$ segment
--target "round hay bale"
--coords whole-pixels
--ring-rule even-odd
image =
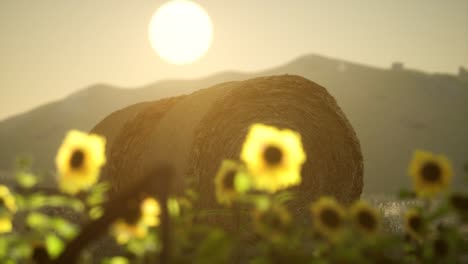
[[[133,177],[140,174],[138,162],[142,160],[143,151],[152,131],[164,115],[173,105],[185,96],[179,96],[170,98],[158,100],[153,102],[146,102],[133,105],[117,111],[111,114],[93,128],[91,132],[102,135],[106,137],[106,153],[107,161],[101,173],[101,179],[111,181],[111,195],[118,192],[122,184],[126,184],[126,179],[132,180]]]
[[[200,194],[200,206],[204,208],[216,207],[213,179],[222,160],[226,158],[238,159],[242,144],[251,124],[262,123],[295,130],[301,133],[307,159],[302,171],[303,181],[299,187],[293,189],[299,193],[294,203],[297,210],[303,208],[320,195],[332,195],[342,202],[347,203],[359,198],[362,190],[363,164],[359,142],[353,129],[333,97],[322,87],[300,76],[285,75],[259,78],[244,81],[224,83],[183,96],[150,103],[124,124],[111,144],[106,174],[109,174],[112,186],[117,191],[150,172],[158,162],[168,162],[176,169],[176,177],[171,180],[171,193],[181,193],[185,189],[189,178],[195,179],[197,188]],[[162,181],[165,175],[160,175]]]
[[[293,203],[297,203],[297,210],[302,208],[321,195],[331,195],[346,204],[360,197],[363,185],[363,165],[362,156],[358,139],[351,125],[332,96],[322,87],[304,78],[297,76],[280,76],[254,79],[239,83],[224,96],[219,98],[205,115],[196,129],[188,163],[187,174],[199,179],[200,193],[212,193],[212,178],[223,158],[238,159],[242,144],[251,124],[257,122],[298,131],[302,136],[303,145],[308,159],[302,168],[302,184],[294,189],[299,195]],[[213,195],[202,196],[204,205],[208,206],[215,202]]]
[[[122,128],[128,120],[133,120],[139,112],[150,104],[149,102],[142,102],[124,108],[116,111],[112,113],[106,117],[93,128],[90,133],[94,133],[104,135],[106,139],[106,151],[105,153],[108,160],[111,155],[111,150],[116,138],[120,132]],[[108,174],[107,169],[108,168],[107,164],[102,168],[101,175],[101,179],[105,180]]]

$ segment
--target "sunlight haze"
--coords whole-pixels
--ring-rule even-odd
[[[459,66],[468,66],[468,0],[439,1],[435,0],[395,1],[379,1],[367,0],[351,1],[339,0],[317,1],[304,0],[286,1],[278,0],[240,1],[220,1],[210,0],[196,1],[210,16],[215,34],[209,50],[200,59],[189,65],[172,65],[164,61],[152,50],[148,37],[148,25],[153,14],[165,1],[84,0],[80,1],[45,0],[37,1],[15,0],[1,0],[0,5],[0,88],[0,120],[71,94],[95,83],[107,83],[125,88],[133,88],[164,79],[185,79],[198,78],[227,70],[247,72],[270,68],[283,64],[305,54],[316,54],[388,69],[394,61],[403,62],[406,68],[430,72],[457,73]]]

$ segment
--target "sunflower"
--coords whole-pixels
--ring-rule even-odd
[[[284,232],[286,232],[289,224],[291,221],[291,216],[288,211],[287,208],[282,205],[276,205],[264,210],[255,209],[253,212],[254,225],[259,234],[263,235],[273,240],[278,240]]]
[[[82,190],[86,190],[96,183],[98,179],[101,167],[105,164],[106,160],[105,155],[105,138],[94,134],[88,134],[73,130],[67,133],[67,135],[59,150],[55,160],[59,175],[59,186],[62,191],[71,194],[75,194]]]
[[[12,215],[15,213],[17,209],[16,204],[14,197],[10,192],[10,191],[7,186],[3,185],[0,185],[0,234],[2,233],[6,233],[11,232],[13,226],[11,220]]]
[[[436,155],[432,153],[423,151],[415,151],[407,173],[412,177],[416,193],[421,197],[431,197],[447,188],[450,185],[453,173],[452,167],[450,162],[444,155]]]
[[[246,176],[244,168],[235,161],[231,160],[224,160],[221,165],[215,177],[214,182],[215,180],[216,197],[219,203],[229,205],[238,197],[248,189],[249,183],[244,180],[249,178]]]
[[[422,236],[423,230],[424,232],[424,222],[422,217],[420,213],[421,212],[414,208],[412,208],[405,213],[404,225],[406,232],[410,237],[411,238],[415,240],[420,240]]]
[[[0,234],[5,233],[11,232],[12,228],[12,223],[10,218],[6,216],[0,216]]]
[[[118,244],[126,244],[130,239],[135,238],[144,238],[147,234],[148,230],[147,226],[140,223],[134,224],[130,224],[126,222],[123,220],[119,219],[113,224],[111,233],[115,238]]]
[[[380,222],[378,211],[374,208],[370,206],[367,202],[361,200],[354,203],[350,208],[350,212],[353,222],[358,229],[364,233],[369,234],[375,234],[379,228]]]
[[[252,176],[253,185],[256,189],[266,191],[272,193],[301,183],[301,177],[300,173],[302,165],[306,159],[306,155],[303,149],[300,134],[288,129],[280,130],[274,127],[261,124],[253,124],[250,129],[242,148],[240,157],[245,163],[249,172]]]
[[[345,216],[345,211],[337,201],[332,197],[326,196],[322,197],[311,205],[311,209],[312,213],[314,226],[317,232],[323,236],[329,238],[334,239],[339,238],[342,232],[344,226]]]
[[[144,225],[151,227],[158,226],[160,222],[159,216],[161,212],[160,204],[154,198],[148,197],[142,201],[140,211],[141,209],[141,220]]]
[[[15,213],[17,209],[14,197],[11,193],[7,186],[3,185],[0,185],[0,216],[9,215],[10,215]]]
[[[140,205],[140,208],[134,212],[130,212],[129,216],[125,217],[125,219],[118,219],[112,226],[111,232],[114,237],[119,244],[124,244],[128,242],[131,238],[142,238],[146,236],[148,232],[148,228],[151,227],[158,226],[160,222],[159,216],[161,212],[161,208],[159,202],[153,198],[149,197],[143,200]]]

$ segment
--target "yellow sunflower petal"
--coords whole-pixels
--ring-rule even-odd
[[[17,209],[15,199],[13,195],[11,193],[7,186],[3,185],[0,185],[0,201],[10,213],[15,213]]]
[[[160,203],[159,205],[158,201],[153,198],[150,197],[143,200],[141,205],[142,217],[142,221],[144,225],[151,226],[155,226],[159,225],[160,221],[159,216],[161,212]]]
[[[12,231],[12,223],[10,219],[6,217],[1,217],[0,220],[0,234],[3,233],[7,233]]]
[[[0,185],[0,197],[4,197],[5,196],[10,195],[10,192],[7,186],[3,185]]]
[[[142,238],[146,236],[147,234],[147,227],[143,225],[135,224],[137,225],[130,225],[125,222],[126,221],[118,220],[112,226],[111,232],[114,237],[119,244],[126,244],[130,239],[135,238]]]

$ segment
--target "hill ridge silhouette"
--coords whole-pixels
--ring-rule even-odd
[[[309,54],[294,59],[283,65],[252,73],[229,71],[214,74],[204,78],[178,80],[174,79],[158,81],[132,89],[127,89],[104,83],[89,86],[62,99],[54,101],[15,116],[0,121],[0,171],[11,171],[16,156],[26,154],[34,157],[34,169],[42,173],[53,174],[53,162],[56,151],[66,131],[73,128],[88,131],[102,119],[112,112],[132,104],[183,94],[224,82],[243,80],[260,76],[288,74],[301,75],[325,87],[334,96],[354,127],[361,142],[364,156],[365,178],[365,192],[391,192],[409,184],[406,174],[406,165],[410,158],[413,149],[419,148],[445,154],[454,161],[457,182],[461,182],[463,165],[468,158],[468,149],[462,147],[468,145],[468,83],[460,79],[456,75],[440,74],[430,74],[415,70],[404,68],[400,70],[374,67],[313,54]]]

